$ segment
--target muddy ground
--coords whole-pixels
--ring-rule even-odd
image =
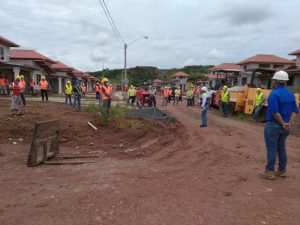
[[[225,119],[213,110],[209,112],[209,126],[204,129],[199,128],[200,111],[196,107],[187,109],[184,103],[178,106],[168,106],[162,109],[177,117],[178,123],[155,121],[125,119],[131,121],[120,127],[118,125],[102,127],[96,117],[86,112],[75,113],[63,105],[51,103],[47,105],[39,103],[32,103],[24,109],[24,116],[9,117],[8,102],[0,101],[0,135],[1,139],[0,150],[0,224],[7,225],[25,224],[32,225],[56,225],[65,224],[80,225],[84,224],[117,225],[157,225],[161,224],[172,225],[192,225],[196,224],[227,225],[235,224],[248,225],[258,224],[287,225],[296,225],[300,220],[300,134],[291,135],[288,140],[288,178],[271,181],[260,179],[257,175],[263,170],[265,163],[265,149],[263,139],[263,124],[238,120],[235,116]],[[96,154],[101,157],[93,159],[94,163],[81,165],[41,166],[29,169],[26,165],[27,156],[30,146],[35,121],[59,117],[61,126],[61,154]],[[87,126],[88,121],[95,123],[100,129],[96,132]]]

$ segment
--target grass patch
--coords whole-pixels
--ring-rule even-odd
[[[120,129],[140,129],[147,133],[151,131],[153,127],[153,120],[150,120],[145,123],[142,121],[135,119],[130,119],[130,120],[125,118],[130,109],[126,106],[116,105],[118,106],[111,107],[110,111],[108,116],[104,111],[102,105],[94,104],[90,104],[86,107],[86,111],[91,114],[95,116],[99,122],[100,127],[101,126],[111,126]]]

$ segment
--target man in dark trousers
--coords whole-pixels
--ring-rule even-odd
[[[298,110],[296,102],[295,97],[285,86],[286,83],[289,79],[288,74],[284,71],[279,71],[274,74],[273,78],[275,87],[271,93],[268,99],[268,108],[266,116],[266,124],[264,129],[264,133],[265,141],[267,152],[267,163],[265,171],[259,176],[263,178],[272,180],[276,178],[276,176],[282,177],[286,177],[287,158],[286,149],[286,140],[290,132],[290,130],[298,113]],[[275,173],[275,166],[277,157],[278,155],[279,163],[278,169]]]
[[[77,81],[76,79],[75,84],[73,88],[73,94],[74,98],[73,103],[73,109],[74,111],[78,111],[81,107],[81,93],[82,95],[80,84],[78,80]]]

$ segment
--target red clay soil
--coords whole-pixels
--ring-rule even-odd
[[[291,135],[288,140],[288,177],[270,181],[259,178],[258,174],[263,171],[265,163],[265,148],[263,140],[263,124],[241,121],[234,117],[224,119],[211,110],[208,115],[209,123],[207,128],[200,128],[200,112],[196,107],[187,109],[184,104],[177,106],[168,106],[164,108],[178,119],[179,123],[155,122],[154,127],[149,132],[142,129],[119,129],[111,127],[103,127],[96,133],[86,126],[87,121],[94,120],[88,113],[74,113],[60,105],[39,105],[39,110],[29,107],[22,121],[32,121],[48,118],[61,118],[61,153],[72,153],[99,154],[100,158],[94,158],[94,164],[50,166],[42,165],[35,168],[25,167],[33,126],[21,125],[25,132],[22,136],[10,134],[15,131],[8,125],[11,120],[5,123],[6,128],[1,124],[0,132],[3,137],[0,147],[0,224],[7,225],[25,224],[32,225],[57,225],[64,224],[81,225],[85,224],[106,225],[199,225],[230,225],[234,224],[245,225],[263,224],[280,225],[294,225],[300,222],[300,181],[299,177],[300,159],[300,148],[299,135]],[[9,113],[4,111],[3,102],[0,102],[1,116]],[[25,137],[25,142],[16,140]],[[18,145],[10,144],[15,140]],[[142,121],[146,126],[149,121]],[[81,132],[76,130],[84,127]]]

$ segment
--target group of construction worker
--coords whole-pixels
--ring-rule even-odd
[[[65,86],[65,104],[68,105],[68,101],[74,111],[78,111],[81,107],[81,97],[85,97],[86,90],[86,86],[83,82],[80,86],[80,82],[77,80],[75,80],[73,86],[70,80],[68,80]],[[73,104],[72,101],[72,95],[73,97]]]
[[[12,92],[12,97],[11,110],[14,111],[18,111],[20,105],[25,106],[26,106],[26,100],[25,96],[26,82],[23,75],[18,75],[15,80],[10,84],[9,88]],[[44,101],[44,94],[46,97],[46,101],[48,101],[48,97],[47,93],[48,89],[48,83],[45,79],[45,77],[42,77],[42,79],[39,84],[42,96],[42,100]],[[32,84],[30,80],[30,88]]]
[[[180,89],[179,88],[173,89],[169,87],[165,86],[165,88],[163,90],[163,99],[162,106],[167,106],[168,103],[171,103],[172,98],[173,100],[173,105],[178,105],[178,104],[181,98],[181,102],[182,100],[182,94]]]

